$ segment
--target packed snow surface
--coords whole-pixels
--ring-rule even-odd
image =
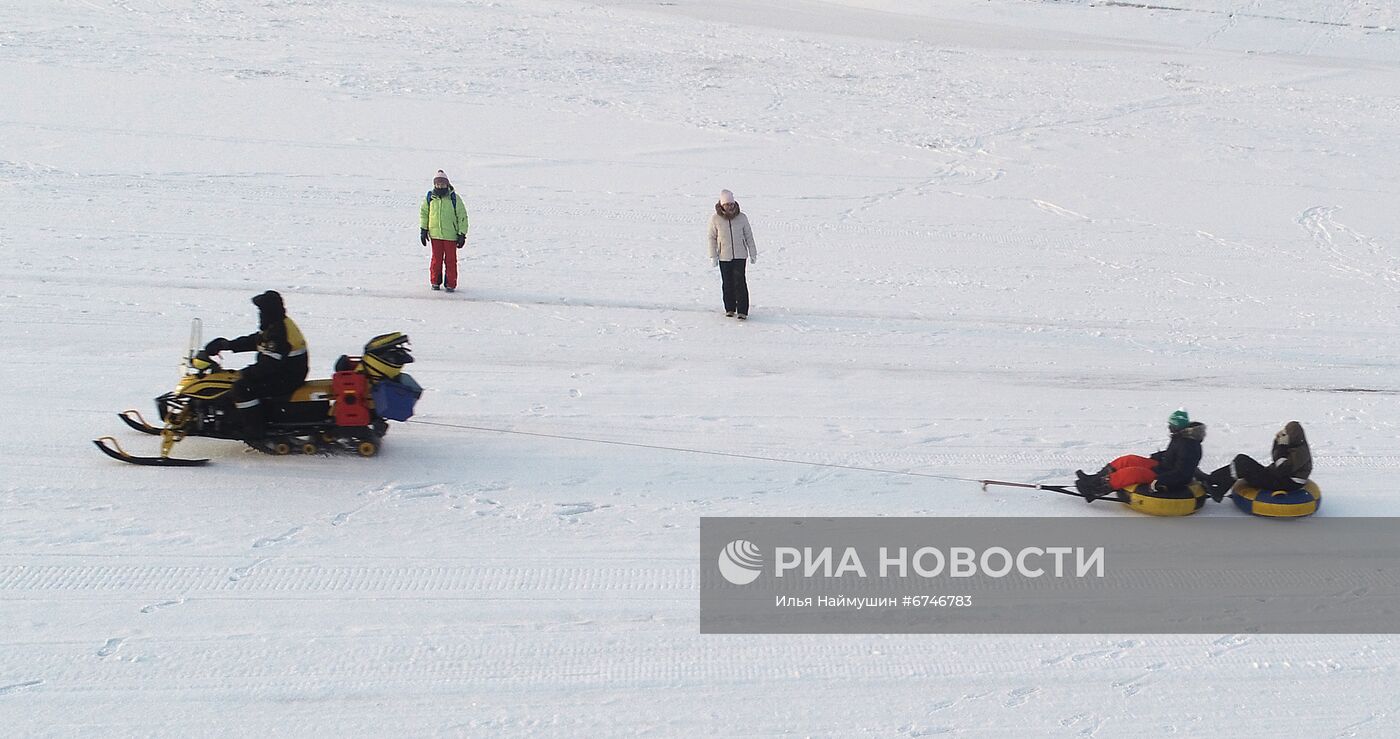
[[[700,516],[1134,516],[1123,508],[964,482],[457,428],[462,426],[961,477],[1063,482],[1119,453],[1160,449],[1167,415],[1180,405],[1208,426],[1206,469],[1242,452],[1266,456],[1272,432],[1291,418],[1307,426],[1328,516],[1397,516],[1400,266],[1400,11],[1394,3],[1359,0],[1165,0],[1150,2],[687,0],[644,2],[383,0],[223,3],[204,0],[16,0],[0,3],[0,322],[7,435],[0,457],[0,721],[10,735],[555,735],[1394,736],[1400,729],[1400,641],[1391,636],[704,636],[698,633],[697,530]],[[314,376],[383,331],[407,331],[416,350],[422,424],[394,425],[380,457],[266,457],[231,442],[188,440],[176,452],[214,460],[201,470],[127,467],[96,453],[88,440],[111,432],[130,450],[154,454],[155,440],[125,429],[113,415],[173,386],[192,317],[205,320],[205,339],[253,331],[252,294],[277,288],[310,341]],[[748,271],[754,306],[747,325],[724,318],[703,232],[720,188],[732,189],[752,221],[761,257]],[[436,169],[445,168],[472,213],[458,294],[430,293],[416,211]],[[1201,516],[1243,515],[1211,503]]]

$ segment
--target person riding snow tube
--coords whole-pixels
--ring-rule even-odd
[[[1168,418],[1169,443],[1166,449],[1146,457],[1129,454],[1115,459],[1093,476],[1078,469],[1075,487],[1089,501],[1123,490],[1131,505],[1135,499],[1143,501],[1131,507],[1156,515],[1184,515],[1198,509],[1205,493],[1194,483],[1197,468],[1202,456],[1202,444],[1206,430],[1204,424],[1191,421],[1186,410],[1178,409]],[[1153,500],[1186,501],[1190,504],[1158,505]]]
[[[1270,451],[1272,462],[1266,466],[1246,454],[1236,455],[1230,464],[1215,470],[1205,478],[1206,488],[1213,499],[1219,501],[1231,493],[1236,505],[1249,514],[1272,517],[1296,517],[1312,515],[1320,504],[1320,488],[1309,479],[1312,472],[1312,459],[1309,445],[1301,423],[1290,420],[1275,436]]]
[[[222,337],[210,341],[205,348],[205,353],[213,355],[223,351],[241,352],[256,351],[258,356],[254,364],[241,370],[241,377],[233,386],[233,400],[242,422],[246,440],[257,440],[264,436],[264,418],[262,400],[290,395],[304,382],[308,373],[309,359],[307,344],[295,322],[287,316],[281,295],[275,291],[269,290],[251,299],[259,311],[259,328],[257,332],[230,340]]]

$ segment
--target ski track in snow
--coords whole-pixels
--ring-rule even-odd
[[[700,516],[1124,516],[1128,511],[899,472],[1059,483],[1122,452],[1157,449],[1164,412],[1183,404],[1209,425],[1205,468],[1242,451],[1261,456],[1281,420],[1306,422],[1331,516],[1400,515],[1394,495],[1400,256],[1395,252],[1400,9],[1359,0],[1124,3],[991,0],[740,3],[736,0],[263,3],[61,1],[0,6],[0,325],[10,418],[29,420],[0,453],[0,720],[12,735],[399,735],[1392,736],[1400,734],[1400,647],[1391,635],[703,636],[698,633],[695,527]],[[155,447],[112,416],[171,387],[192,316],[204,318],[206,339],[252,329],[250,294],[279,288],[311,344],[313,375],[386,330],[413,336],[420,420],[566,438],[395,423],[379,456],[262,456],[226,442],[186,439],[179,448],[214,461],[198,471],[125,467],[92,452],[87,438],[113,432],[133,450]],[[750,324],[723,319],[702,233],[720,187],[737,192],[759,242]],[[428,172],[445,167],[472,211],[458,294],[429,293],[414,221]],[[454,33],[444,49],[429,38],[447,17]],[[1199,516],[1241,515],[1211,504]]]

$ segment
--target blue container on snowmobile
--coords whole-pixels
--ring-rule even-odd
[[[371,395],[376,413],[385,419],[397,421],[407,421],[413,414],[416,403],[422,393],[422,387],[407,373],[399,373],[395,378],[382,380],[375,384]]]

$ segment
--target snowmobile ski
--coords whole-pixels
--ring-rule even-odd
[[[147,466],[167,466],[182,467],[201,466],[207,463],[209,459],[189,459],[169,457],[142,457],[131,455],[122,448],[115,438],[108,436],[92,440],[94,444],[106,455],[120,461],[132,464]]]
[[[129,409],[118,413],[119,418],[131,428],[137,431],[150,435],[160,435],[164,429],[150,425],[138,411],[133,409]]]

